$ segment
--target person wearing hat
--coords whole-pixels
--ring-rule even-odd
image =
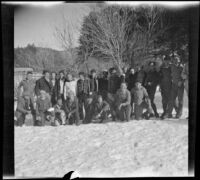
[[[84,110],[85,102],[89,95],[90,91],[90,81],[86,78],[85,77],[85,73],[83,72],[79,72],[79,80],[77,82],[77,92],[76,92],[79,103],[79,111],[80,119],[83,120],[84,120]]]
[[[145,81],[144,82],[144,86],[146,89],[151,102],[151,105],[153,109],[155,117],[158,118],[159,116],[158,111],[157,113],[157,108],[154,102],[154,99],[157,87],[159,85],[160,81],[160,73],[156,71],[156,66],[155,62],[150,62],[149,65],[149,70],[146,75]]]
[[[79,103],[77,98],[72,91],[70,91],[68,96],[67,97],[64,107],[66,115],[66,124],[72,125],[73,124],[80,125],[79,110],[79,106],[78,102]]]
[[[47,118],[48,114],[49,116],[50,114],[48,111],[48,109],[52,107],[51,101],[48,96],[48,95],[45,90],[40,90],[40,94],[36,102],[36,118],[37,122],[36,124],[40,126],[51,125],[52,121],[51,123]]]
[[[94,112],[93,116],[94,118],[92,119],[98,120],[96,121],[100,120],[100,124],[101,123],[106,120],[108,119],[109,111],[110,107],[109,109],[109,104],[104,100],[103,99],[101,95],[98,95],[97,97],[97,101],[94,105]]]
[[[163,60],[164,60],[160,68],[160,87],[162,99],[163,114],[162,112],[161,119],[163,118],[163,117],[166,113],[169,106],[170,97],[171,89],[172,82],[171,81],[171,69],[169,64],[170,60],[170,56],[166,55]]]
[[[137,120],[141,120],[142,118],[144,108],[145,109],[147,109],[146,115],[146,119],[148,119],[150,118],[150,114],[154,113],[153,112],[151,105],[151,103],[146,89],[142,86],[142,82],[141,79],[136,79],[135,86],[131,91],[131,96],[133,100],[134,108],[135,119]]]
[[[170,64],[171,70],[172,83],[170,97],[169,107],[166,114],[163,118],[171,118],[172,116],[172,112],[174,107],[176,111],[176,116],[175,118],[179,119],[182,115],[183,104],[184,86],[184,81],[181,75],[182,71],[183,71],[183,67],[181,63],[180,58],[177,56],[173,56],[172,59],[173,60],[171,66]]]
[[[117,119],[120,119],[122,121],[128,121],[130,120],[131,110],[131,96],[130,92],[127,88],[127,84],[125,83],[121,83],[120,88],[121,89],[118,89],[115,95],[115,101],[116,111],[116,115]]]
[[[37,97],[40,96],[40,91],[42,90],[46,92],[49,99],[51,100],[52,85],[50,79],[50,72],[48,70],[44,70],[43,73],[43,77],[42,77],[36,81],[35,91],[35,95],[36,93]]]
[[[17,120],[17,124],[15,125],[19,126],[23,126],[25,122],[26,115],[33,113],[32,110],[30,102],[30,96],[29,92],[25,91],[26,92],[23,92],[21,96],[18,99],[18,100],[16,111],[16,115],[15,113]]]

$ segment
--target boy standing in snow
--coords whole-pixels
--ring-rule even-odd
[[[153,113],[150,100],[148,96],[148,94],[145,88],[141,85],[142,83],[141,81],[137,80],[135,84],[135,86],[136,87],[132,88],[131,93],[134,105],[134,111],[136,120],[138,120],[142,119],[143,110],[146,109],[147,109],[147,118],[149,118],[150,114],[152,114]]]
[[[47,121],[47,116],[51,114],[48,111],[48,110],[51,106],[51,102],[49,98],[48,97],[48,96],[44,90],[40,90],[40,95],[38,99],[37,98],[36,107],[36,112],[37,120],[39,124],[39,125],[43,126],[45,125],[49,125],[52,123]]]

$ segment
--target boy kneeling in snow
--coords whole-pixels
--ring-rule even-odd
[[[25,92],[24,92],[22,96],[20,97],[19,97],[16,110],[15,115],[17,120],[16,125],[18,126],[22,126],[24,125],[26,116],[32,113],[33,115],[34,111],[33,107],[31,107],[29,94]]]
[[[79,108],[78,99],[77,99],[72,91],[70,91],[68,96],[66,100],[65,106],[65,110],[67,119],[67,124],[71,124],[70,125],[75,123],[77,125],[81,124],[80,123],[79,112]]]
[[[37,123],[35,124],[42,126],[47,125],[51,125],[54,120],[53,117],[52,113],[48,111],[51,107],[51,102],[47,95],[47,93],[43,90],[41,90],[40,93],[40,95],[36,102],[36,117]]]
[[[57,103],[54,107],[54,113],[53,115],[55,116],[54,123],[55,126],[61,125],[65,125],[66,117],[63,104],[62,101],[62,100],[60,97],[57,101]]]
[[[110,107],[109,109],[109,105],[105,100],[104,102],[101,95],[98,95],[97,97],[97,101],[94,105],[94,119],[95,121],[99,121],[100,119],[100,123],[101,123],[106,120],[108,119],[109,111]]]
[[[149,119],[150,114],[152,114],[153,113],[150,100],[148,96],[148,94],[145,88],[142,86],[140,81],[138,79],[135,84],[135,86],[136,87],[132,88],[131,93],[133,99],[134,107],[134,111],[136,120],[138,120],[142,119],[143,110],[146,109],[147,109],[147,114],[146,118]]]

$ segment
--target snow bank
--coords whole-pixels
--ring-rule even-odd
[[[16,177],[63,177],[68,171],[75,171],[79,177],[105,177],[140,176],[188,176],[188,120],[167,120],[163,121],[157,120],[145,120],[139,121],[133,120],[125,123],[115,122],[111,122],[103,124],[91,124],[78,126],[46,127],[15,127],[15,173]]]

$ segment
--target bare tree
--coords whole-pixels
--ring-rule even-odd
[[[77,53],[75,48],[76,44],[75,45],[76,39],[76,37],[78,33],[78,26],[70,21],[70,20],[65,17],[64,12],[61,16],[62,21],[62,25],[60,26],[56,25],[54,31],[54,36],[55,38],[58,42],[63,50],[68,53],[68,57],[69,57],[72,63],[71,68],[76,69],[77,69],[76,60],[76,55]]]

